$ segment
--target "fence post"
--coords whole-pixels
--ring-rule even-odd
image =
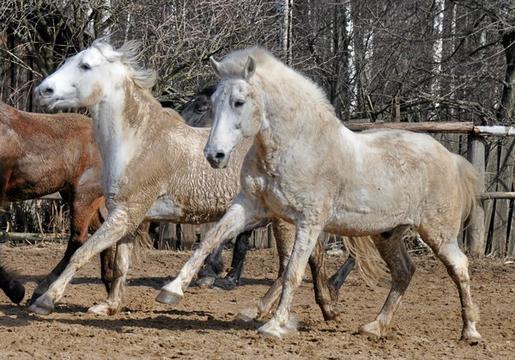
[[[466,241],[469,254],[473,256],[480,256],[485,254],[485,226],[484,211],[482,206],[478,206],[471,216],[466,233]],[[474,167],[478,172],[480,179],[480,186],[479,191],[480,193],[484,192],[485,184],[485,145],[481,137],[471,134],[468,137],[468,158]]]

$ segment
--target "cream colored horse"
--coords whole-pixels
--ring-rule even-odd
[[[210,130],[188,127],[175,111],[163,109],[150,91],[155,79],[153,72],[140,68],[137,63],[138,52],[133,41],[116,50],[106,43],[95,41],[91,47],[70,58],[54,73],[43,81],[35,90],[40,102],[51,107],[88,107],[92,113],[94,133],[103,160],[102,183],[109,215],[105,222],[73,256],[68,265],[59,277],[30,307],[31,311],[44,314],[53,311],[54,303],[62,297],[66,286],[79,268],[100,251],[118,243],[115,274],[108,300],[89,309],[92,313],[111,314],[120,310],[130,260],[129,255],[133,240],[131,234],[143,219],[166,220],[178,223],[202,223],[216,221],[224,214],[231,200],[239,188],[239,174],[243,158],[250,145],[249,141],[238,147],[235,162],[224,171],[212,169],[204,158],[202,151]],[[314,273],[316,297],[327,320],[335,316],[332,306],[323,263],[323,249],[321,245],[311,262]],[[286,264],[293,242],[292,226],[277,220],[273,226],[282,263]],[[282,284],[280,276],[259,304],[260,314],[265,315],[271,308],[279,295]]]
[[[177,301],[202,263],[206,254],[224,239],[260,222],[265,218],[277,216],[296,224],[296,240],[283,280],[284,284],[280,303],[272,319],[260,328],[260,332],[276,336],[284,335],[295,328],[289,313],[292,305],[293,293],[301,281],[309,256],[322,230],[347,236],[372,236],[381,255],[391,271],[392,287],[384,305],[375,320],[361,327],[360,332],[380,336],[385,334],[415,269],[400,238],[407,227],[414,227],[446,267],[458,289],[461,301],[463,324],[462,339],[478,341],[481,337],[476,328],[478,310],[471,298],[467,258],[458,246],[457,237],[462,224],[476,207],[478,179],[472,165],[461,157],[451,153],[430,136],[403,131],[386,130],[354,133],[340,123],[325,95],[314,83],[285,65],[263,49],[252,48],[231,53],[220,63],[212,60],[213,69],[221,79],[213,96],[214,122],[205,150],[206,157],[214,167],[225,168],[237,144],[255,137],[254,145],[245,158],[241,175],[241,191],[223,217],[209,232],[199,248],[183,267],[175,280],[163,287],[161,297]]]

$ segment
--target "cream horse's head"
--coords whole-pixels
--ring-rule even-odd
[[[225,73],[223,63],[219,63],[212,58],[210,59],[212,68],[221,79],[215,92],[212,96],[213,110],[213,123],[209,138],[204,150],[205,156],[213,168],[223,168],[227,166],[232,150],[245,138],[255,136],[261,128],[263,109],[262,102],[253,80],[255,76],[256,63],[253,58],[249,56],[240,74],[236,75]]]
[[[155,76],[149,71],[140,69],[134,66],[137,62],[139,43],[131,41],[126,43],[119,49],[115,49],[109,44],[101,40],[96,40],[90,47],[69,58],[52,74],[43,80],[34,90],[35,94],[41,105],[45,105],[51,108],[88,107],[94,106],[114,93],[118,89],[122,88],[123,84],[128,78],[132,78],[136,84],[149,89],[155,81]]]

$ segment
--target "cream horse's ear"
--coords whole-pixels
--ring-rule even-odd
[[[220,69],[220,63],[215,60],[213,56],[210,56],[209,60],[210,62],[210,64],[217,77],[221,78],[220,72],[219,67]]]
[[[247,81],[254,75],[256,66],[255,61],[251,56],[249,56],[246,63],[244,68],[242,72],[242,77]]]

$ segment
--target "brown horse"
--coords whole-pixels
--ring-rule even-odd
[[[36,289],[35,294],[43,293],[51,282],[60,274],[77,248],[81,246],[87,238],[89,230],[93,232],[100,226],[100,216],[99,209],[104,202],[100,183],[101,159],[92,137],[91,120],[85,116],[77,114],[42,114],[22,112],[0,101],[0,200],[5,201],[27,200],[58,192],[69,205],[70,211],[70,235],[67,247],[62,259]],[[4,268],[0,268],[0,287],[13,302],[20,303],[24,295],[24,287]],[[106,268],[108,253],[103,253],[102,277],[105,283],[108,277]]]

